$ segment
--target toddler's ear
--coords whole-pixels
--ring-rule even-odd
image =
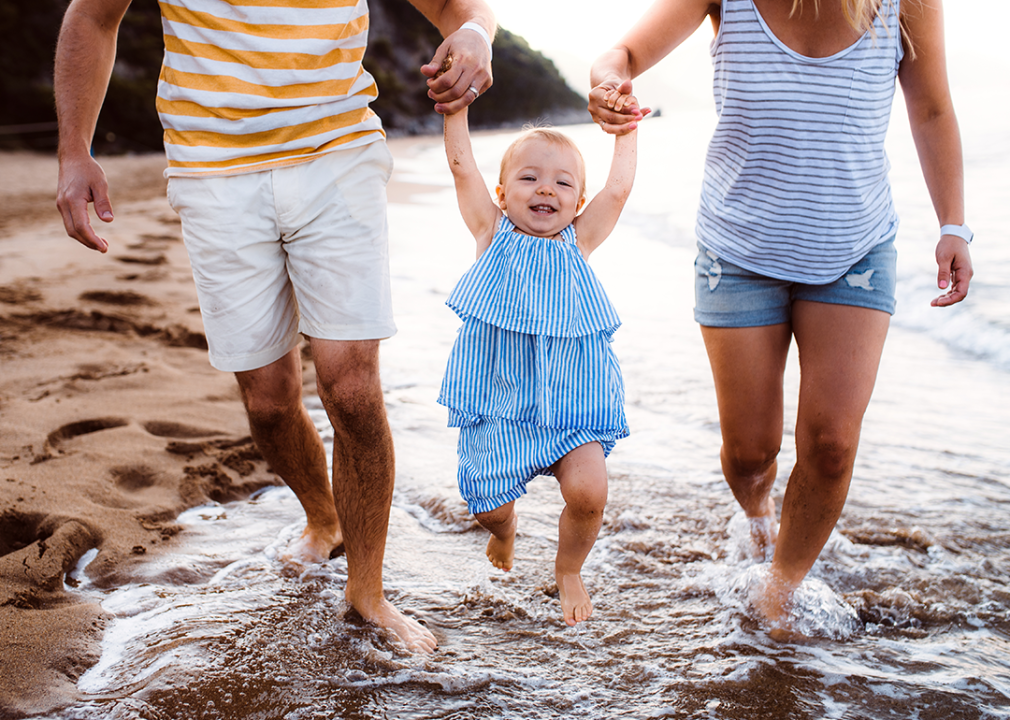
[[[504,212],[506,211],[506,201],[504,193],[504,189],[502,185],[496,185],[495,191],[497,199],[497,203],[500,209]]]
[[[577,209],[577,213],[581,211],[582,210],[586,203],[586,197],[583,195],[578,202]]]

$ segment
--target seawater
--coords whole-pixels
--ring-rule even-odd
[[[102,593],[81,581],[76,592],[97,597],[112,617],[101,658],[78,682],[84,699],[53,719],[274,718],[703,718],[717,720],[764,718],[1010,718],[1010,471],[1010,246],[1007,242],[1010,142],[995,121],[965,136],[967,183],[977,273],[968,302],[948,310],[933,309],[936,223],[902,116],[896,114],[890,147],[896,201],[901,212],[899,302],[865,424],[851,492],[841,520],[799,595],[797,620],[812,638],[802,645],[771,642],[748,608],[749,590],[767,566],[741,559],[742,521],[719,471],[719,428],[711,377],[692,311],[693,222],[710,114],[683,111],[645,122],[636,190],[616,231],[591,260],[625,321],[614,341],[625,375],[631,433],[609,459],[610,495],[603,530],[583,572],[596,607],[592,620],[572,629],[562,624],[552,568],[561,498],[554,479],[540,477],[521,501],[516,567],[499,573],[484,558],[485,535],[468,516],[455,488],[455,438],[434,398],[458,321],[442,303],[473,257],[473,244],[459,218],[439,138],[414,143],[398,158],[397,179],[425,189],[390,209],[393,284],[400,332],[382,346],[382,369],[386,403],[397,449],[397,479],[385,565],[386,591],[395,604],[427,624],[440,641],[431,657],[406,656],[347,610],[341,598],[347,570],[343,557],[293,574],[277,561],[278,551],[302,530],[302,514],[290,490],[273,487],[243,501],[187,511],[177,551],[146,564],[135,583]],[[566,127],[586,152],[592,192],[605,180],[612,143],[593,126]],[[787,371],[787,428],[775,496],[779,505],[791,462],[798,369],[793,357]],[[490,184],[512,133],[477,134],[474,151]],[[311,409],[329,443],[325,414],[316,405]]]

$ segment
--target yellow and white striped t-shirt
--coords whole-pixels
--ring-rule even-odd
[[[368,36],[368,0],[160,0],[166,53],[159,81],[157,108],[163,125],[169,176],[235,174],[308,161],[324,152],[363,145],[384,138],[380,120],[367,105],[378,94],[374,79],[361,67]]]

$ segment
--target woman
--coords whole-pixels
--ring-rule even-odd
[[[937,307],[963,301],[972,275],[963,205],[963,176],[960,137],[946,77],[940,0],[658,0],[626,36],[593,64],[589,110],[606,131],[621,135],[641,117],[640,111],[606,102],[615,89],[630,95],[632,79],[662,59],[710,17],[717,32],[712,46],[718,124],[709,147],[697,225],[696,310],[715,381],[723,442],[721,457],[724,476],[749,519],[756,555],[775,548],[766,583],[753,602],[777,634],[788,631],[789,600],[818,557],[840,515],[850,483],[863,415],[870,398],[894,302],[896,215],[891,197],[883,145],[897,76],[902,89],[923,172],[939,222]],[[787,485],[777,532],[772,492],[783,431],[783,373],[791,341],[798,346],[801,376],[795,434],[797,458]]]

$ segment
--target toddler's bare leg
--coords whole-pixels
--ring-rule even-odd
[[[607,476],[604,452],[599,442],[591,442],[574,449],[555,464],[553,470],[560,484],[561,491],[566,504],[559,521],[559,538],[555,572],[565,622],[571,626],[588,619],[594,608],[581,576],[582,566],[595,542],[602,524],[603,513],[607,499]]]
[[[491,533],[486,552],[488,559],[496,568],[506,571],[512,570],[514,556],[514,547],[517,528],[517,515],[514,508],[516,501],[512,501],[491,511],[484,513],[478,513],[475,517],[480,524]]]

